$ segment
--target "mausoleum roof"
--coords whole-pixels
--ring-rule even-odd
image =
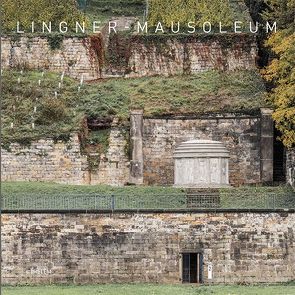
[[[176,148],[174,152],[174,158],[208,158],[206,157],[213,158],[229,158],[229,152],[226,148],[222,142],[209,140],[191,140],[182,143],[178,146]]]

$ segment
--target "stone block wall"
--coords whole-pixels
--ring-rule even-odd
[[[74,135],[68,143],[59,142],[55,143],[52,139],[42,139],[32,143],[31,145],[27,147],[14,143],[10,145],[9,151],[2,148],[1,155],[1,175],[2,181],[48,181],[72,184],[80,184],[87,183],[88,174],[87,169],[87,161],[86,157],[81,155],[80,150],[80,143],[77,135]]]
[[[91,171],[90,176],[91,177],[90,184],[105,184],[115,186],[121,186],[129,182],[129,158],[127,149],[128,145],[126,138],[123,134],[121,129],[117,127],[112,127],[109,138],[109,147],[107,153],[100,155],[100,159],[99,166],[97,170]]]
[[[21,146],[15,143],[10,145],[9,150],[2,149],[1,162],[1,173],[2,181],[50,181],[59,183],[76,184],[104,184],[117,186],[126,184],[129,180],[129,160],[126,151],[126,139],[119,128],[112,127],[109,139],[109,147],[106,154],[96,155],[99,159],[100,157],[98,170],[91,170],[87,156],[81,153],[80,141],[77,134],[74,134],[69,142],[65,143],[61,142],[56,143],[51,139],[44,139],[33,142],[27,147]]]
[[[261,156],[260,135],[261,121],[259,116],[255,117],[240,116],[226,116],[224,117],[208,117],[192,119],[151,119],[145,118],[143,126],[143,138],[144,172],[144,183],[151,185],[155,184],[170,185],[174,184],[174,164],[173,153],[176,146],[185,141],[196,139],[204,139],[222,141],[230,153],[229,166],[229,180],[231,185],[238,185],[256,183],[261,183]]]
[[[225,45],[223,44],[224,40],[216,37],[202,39],[198,37],[188,37],[184,40],[173,38],[159,41],[155,40],[148,42],[141,38],[136,39],[131,46],[131,51],[128,66],[128,77],[137,77],[155,75],[163,75],[167,76],[171,75],[187,73],[195,73],[213,69],[226,71],[230,71],[238,69],[256,69],[257,45],[255,39],[252,37],[244,35],[242,36],[232,35],[230,42]]]
[[[286,168],[287,183],[289,183],[295,190],[295,148],[287,150],[286,155],[287,155]]]
[[[58,49],[51,49],[48,39],[45,37],[21,37],[14,39],[11,37],[1,37],[1,64],[4,69],[8,68],[23,67],[27,69],[34,69],[45,70],[60,73],[65,72],[65,74],[77,79],[80,79],[82,74],[85,80],[93,80],[99,78],[99,64],[93,57],[89,48],[89,42],[87,38],[79,38],[75,37],[63,39]]]
[[[234,115],[193,118],[172,118],[166,119],[144,118],[142,112],[131,114],[130,140],[125,136],[130,130],[124,130],[115,124],[111,128],[108,147],[106,154],[94,152],[89,158],[81,152],[79,137],[75,134],[69,143],[55,143],[51,140],[41,140],[32,143],[31,147],[23,147],[17,144],[12,144],[9,151],[2,149],[2,180],[7,181],[53,181],[61,183],[84,184],[105,184],[119,186],[129,183],[151,185],[174,185],[174,164],[173,153],[176,147],[182,142],[195,139],[202,139],[222,141],[229,152],[229,180],[231,185],[237,186],[247,184],[263,183],[263,175],[267,175],[267,181],[272,181],[272,160],[267,159],[263,152],[266,148],[269,155],[272,148],[272,133],[267,134],[270,141],[270,145],[260,144],[264,133],[261,127],[264,117],[258,116]],[[290,153],[288,163],[288,172],[290,176],[293,172],[292,154]],[[93,170],[91,163],[94,157],[99,164]],[[289,182],[293,179],[289,176]]]
[[[256,68],[257,48],[256,42],[253,37],[241,34],[244,36],[234,35],[229,37],[229,44],[219,37],[209,36],[208,38],[188,37],[184,40],[180,40],[175,37],[161,39],[150,42],[145,40],[145,36],[135,36],[129,40],[124,38],[119,41],[109,39],[102,42],[109,45],[105,49],[105,57],[98,58],[96,54],[104,54],[95,51],[91,44],[90,37],[62,37],[60,48],[52,49],[47,37],[28,37],[24,36],[10,37],[5,36],[1,38],[2,45],[1,60],[3,68],[15,68],[23,67],[29,69],[42,69],[65,74],[77,79],[83,75],[85,80],[92,80],[109,77],[139,77],[155,75],[170,75],[186,73],[194,73],[214,69],[224,70],[247,69],[252,69]],[[119,59],[119,66],[111,60],[106,61],[104,66],[99,64],[99,59],[103,60],[112,55],[116,56],[115,60]],[[110,38],[106,33],[104,38]]]
[[[142,282],[176,283],[181,282],[181,253],[198,251],[204,254],[203,277],[205,283],[226,283],[287,282],[295,279],[294,223],[295,219],[294,213],[283,212],[283,213],[150,213],[141,214],[135,213],[99,214],[2,214],[2,284],[94,283],[119,283]],[[212,263],[213,271],[213,280],[208,279],[208,263]]]

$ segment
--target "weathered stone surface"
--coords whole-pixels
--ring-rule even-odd
[[[51,49],[47,37],[26,37],[21,35],[17,38],[12,38],[3,36],[1,39],[1,61],[3,69],[8,68],[23,67],[29,69],[43,69],[55,72],[62,72],[74,78],[80,78],[82,74],[85,80],[93,80],[106,77],[139,77],[155,75],[162,75],[166,76],[184,73],[194,73],[214,69],[225,70],[248,69],[253,69],[256,67],[257,47],[255,39],[244,36],[231,36],[235,41],[226,46],[222,43],[223,41],[213,37],[207,41],[195,37],[191,37],[186,41],[181,41],[176,38],[172,38],[169,40],[162,40],[160,44],[156,42],[147,43],[144,39],[139,37],[124,49],[128,57],[127,61],[125,54],[123,57],[123,67],[114,65],[110,61],[103,66],[99,64],[99,60],[105,57],[97,58],[97,52],[92,48],[88,37],[68,37],[63,39],[60,48]],[[126,40],[121,44],[114,44],[113,50],[120,50],[126,46]],[[108,45],[112,40],[104,40],[104,44]],[[118,52],[108,52],[107,55],[116,54]],[[110,37],[104,32],[105,39]]]
[[[267,184],[271,184],[273,181],[273,142],[274,130],[273,132],[274,126],[272,115],[273,111],[270,109],[264,108],[262,109],[261,110],[261,133],[260,137],[261,137],[260,141],[261,149],[261,179],[263,183]]]
[[[21,146],[18,144],[11,144],[9,150],[2,149],[1,170],[1,176],[3,181],[51,181],[59,183],[76,184],[106,184],[116,186],[126,184],[129,180],[129,159],[126,153],[126,147],[127,143],[120,128],[112,127],[109,139],[109,147],[106,154],[96,155],[100,158],[98,170],[91,170],[86,155],[82,155],[80,142],[77,134],[74,134],[69,142],[65,143],[61,142],[56,143],[51,139],[44,139],[34,142],[28,147]]]
[[[287,150],[286,155],[287,153],[287,162],[286,167],[287,183],[289,183],[295,190],[295,148]]]
[[[147,282],[176,283],[180,281],[180,254],[184,251],[202,251],[204,256],[204,280],[208,284],[207,264],[213,263],[213,283],[227,283],[282,282],[294,280],[295,276],[294,228],[295,214],[288,213],[159,213],[147,214],[123,213],[119,214],[2,214],[2,283],[70,283]]]
[[[173,155],[175,164],[174,175],[174,185],[182,187],[219,187],[228,186],[229,182],[228,177],[228,163],[229,153],[222,143],[220,142],[208,140],[194,140],[190,141],[184,142],[177,146]]]
[[[232,114],[227,116],[215,116],[192,119],[187,118],[181,119],[155,119],[143,118],[142,125],[142,133],[137,133],[135,137],[131,133],[131,146],[132,150],[131,165],[128,153],[128,143],[126,138],[119,127],[112,126],[109,141],[109,148],[106,154],[96,155],[100,157],[98,170],[91,171],[86,157],[81,155],[80,144],[77,135],[71,144],[59,144],[55,145],[52,140],[41,140],[32,144],[30,148],[26,148],[13,144],[10,152],[3,149],[2,154],[2,180],[32,180],[55,181],[65,183],[77,183],[123,185],[135,179],[134,174],[137,178],[137,184],[142,183],[142,168],[143,170],[143,183],[151,185],[174,185],[174,166],[173,153],[176,146],[185,141],[197,139],[214,140],[222,142],[229,152],[229,181],[231,185],[262,183],[261,172],[261,153],[262,145],[260,137],[261,133],[261,116],[244,116]],[[136,154],[133,148],[135,138],[138,143]],[[288,164],[290,173],[293,164]],[[135,170],[137,162],[139,170]],[[272,172],[272,166],[268,166]],[[129,178],[132,171],[133,176]],[[292,158],[290,153],[290,163]]]
[[[87,161],[86,157],[81,155],[80,150],[80,144],[77,135],[73,135],[69,142],[65,143],[61,142],[56,143],[51,139],[44,139],[34,142],[28,147],[22,146],[18,144],[14,143],[10,145],[10,150],[8,151],[3,148],[1,152],[1,175],[2,181],[52,181],[62,183],[79,184],[88,182]]]
[[[130,116],[130,141],[131,149],[132,157],[131,155],[130,178],[130,183],[137,184],[143,184],[143,141],[142,137],[143,127],[143,110],[132,110]]]
[[[51,49],[46,37],[35,37],[31,38],[25,37],[19,37],[18,39],[14,40],[8,37],[1,37],[1,63],[3,68],[23,67],[27,69],[41,69],[60,73],[65,72],[65,74],[78,79],[83,75],[84,80],[91,80],[99,78],[100,72],[98,63],[92,56],[87,42],[87,38],[84,39],[75,37],[71,38],[64,38],[59,49]]]
[[[125,137],[124,137],[120,128],[116,127],[112,127],[109,138],[109,147],[107,153],[99,155],[100,159],[99,168],[95,171],[91,171],[90,176],[90,184],[105,184],[115,186],[121,186],[129,182],[129,174],[130,166],[128,154],[126,148],[128,144]]]
[[[174,183],[174,169],[173,152],[176,146],[182,142],[196,139],[213,140],[222,142],[229,151],[229,184],[236,185],[255,183],[261,183],[260,158],[260,126],[261,122],[260,116],[246,116],[230,115],[222,117],[211,117],[195,119],[144,119],[143,138],[144,170],[144,184],[161,184],[165,185]]]
[[[132,44],[130,57],[128,65],[128,77],[137,77],[155,75],[159,74],[166,76],[185,73],[195,73],[215,69],[223,70],[252,69],[256,68],[257,48],[257,44],[253,38],[240,37],[236,35],[231,37],[236,40],[230,46],[229,43],[225,49],[221,41],[214,37],[210,40],[202,40],[192,36],[186,40],[181,41],[176,38],[172,38],[168,40],[162,40],[160,45],[155,42],[148,42],[138,39]]]

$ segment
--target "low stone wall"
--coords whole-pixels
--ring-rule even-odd
[[[289,183],[295,190],[295,148],[287,150],[286,155],[287,153],[286,169],[287,183]]]
[[[2,148],[1,155],[1,177],[2,181],[49,181],[62,183],[79,184],[88,183],[87,158],[80,153],[80,143],[77,135],[74,135],[68,143],[59,142],[55,143],[52,139],[42,139],[32,143],[27,147],[14,143],[10,145],[9,150]]]
[[[121,283],[142,282],[181,283],[181,253],[198,251],[203,254],[203,278],[205,283],[224,283],[285,282],[295,279],[294,225],[295,221],[294,213],[147,213],[143,214],[133,213],[101,214],[2,214],[2,283],[7,284],[92,283],[105,283],[116,282]],[[213,269],[213,278],[208,280],[208,266],[211,262]]]
[[[129,180],[129,161],[126,149],[126,140],[122,134],[122,130],[116,127],[112,127],[109,138],[109,147],[106,154],[95,154],[96,160],[99,164],[96,170],[92,169],[87,155],[82,154],[80,145],[80,141],[77,134],[73,135],[69,142],[65,143],[61,142],[56,143],[51,139],[44,139],[33,142],[27,147],[14,143],[10,145],[9,150],[2,148],[1,163],[1,175],[2,181],[44,181],[71,184],[104,184],[117,186],[126,184]]]

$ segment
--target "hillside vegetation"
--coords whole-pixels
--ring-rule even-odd
[[[248,9],[246,7],[244,1],[234,0],[213,0],[209,1],[205,0],[189,0],[185,1],[179,0],[149,0],[149,9],[148,20],[150,24],[155,25],[159,22],[163,23],[168,27],[170,27],[172,22],[180,22],[181,25],[186,25],[190,22],[194,22],[198,26],[202,26],[204,22],[210,22],[215,27],[219,27],[219,23],[222,22],[222,26],[230,27],[234,21],[248,22],[251,20]]]
[[[26,30],[31,28],[32,21],[35,21],[36,28],[41,25],[42,22],[52,22],[52,29],[54,30],[58,29],[59,22],[63,21],[67,23],[71,26],[75,24],[76,21],[84,21],[84,16],[78,8],[76,0],[61,0],[57,1],[49,0],[25,0],[21,1],[15,0],[1,0],[1,27],[2,32],[9,33],[16,31],[16,22],[19,21],[21,30]]]
[[[141,18],[143,17],[145,8],[145,0],[91,0],[87,1],[83,0],[77,0],[80,8],[86,15],[90,20],[93,20],[105,22],[109,19],[113,17],[124,16],[128,17],[129,16],[133,16]]]
[[[46,72],[42,78],[42,72],[26,71],[21,74],[19,71],[4,71],[3,75],[2,104],[2,141],[4,145],[15,141],[25,143],[35,139],[47,137],[59,139],[67,139],[70,133],[81,128],[82,119],[86,117],[94,119],[118,116],[123,122],[128,120],[130,108],[143,108],[146,116],[183,115],[195,115],[207,113],[224,113],[231,112],[254,113],[258,111],[260,107],[264,106],[263,96],[265,88],[260,77],[255,71],[239,71],[227,73],[215,71],[210,71],[188,76],[160,77],[149,77],[133,79],[126,79],[122,78],[105,80],[93,83],[84,84],[78,92],[79,82],[65,76],[59,90],[60,75]]]
[[[216,28],[221,21],[223,26],[232,26],[233,20],[238,20],[248,24],[250,20],[249,12],[242,0],[225,0],[221,1],[217,0],[208,1],[204,0],[188,0],[186,1],[176,0],[74,0],[44,1],[46,0],[25,0],[21,1],[13,0],[2,0],[2,28],[5,33],[12,33],[16,31],[16,20],[20,22],[21,29],[27,31],[31,31],[31,24],[34,20],[36,29],[41,29],[41,25],[43,21],[46,23],[52,22],[52,26],[53,30],[58,30],[59,23],[65,21],[71,29],[77,20],[80,22],[85,21],[91,26],[92,21],[99,21],[103,24],[112,18],[121,17],[137,17],[140,21],[147,20],[151,26],[159,22],[169,27],[172,21],[179,22],[183,25],[189,22],[195,22],[199,25],[208,20]],[[148,11],[148,15],[146,19],[146,11]]]

